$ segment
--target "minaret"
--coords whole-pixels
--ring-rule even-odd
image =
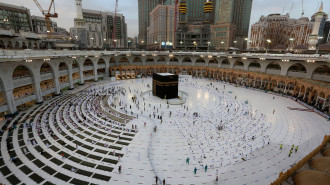
[[[184,24],[186,24],[187,20],[187,14],[186,16],[187,12],[187,5],[186,0],[182,0],[179,5],[179,25]]]
[[[83,19],[82,8],[82,0],[75,0],[76,4],[76,11],[77,17],[75,18],[79,19]]]
[[[75,0],[76,6],[76,12],[77,16],[74,20],[74,26],[76,30],[76,39],[79,43],[81,48],[85,49],[87,46],[87,31],[85,27],[85,22],[83,18],[82,4],[82,0]]]
[[[204,23],[210,24],[211,23],[211,19],[213,8],[212,2],[209,2],[209,0],[206,0],[204,7],[204,14],[205,18]]]
[[[181,0],[180,4],[178,5],[179,11],[179,15],[178,28],[176,36],[177,38],[176,47],[183,47],[188,43],[185,43],[185,36],[187,20],[187,5],[186,0]]]
[[[308,49],[311,50],[315,50],[317,49],[317,45],[319,41],[319,32],[321,24],[321,23],[326,15],[323,11],[323,2],[321,2],[321,5],[318,12],[316,13],[315,14],[315,21],[314,23],[312,32],[310,36],[309,35],[309,40],[308,45],[309,43]]]

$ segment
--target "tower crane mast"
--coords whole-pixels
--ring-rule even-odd
[[[51,16],[53,18],[58,18],[58,14],[55,11],[55,4],[54,0],[51,0],[51,2],[49,8],[46,10],[44,10],[38,1],[39,0],[33,0],[42,13],[45,17],[46,25],[47,26],[48,38],[52,38],[52,34],[53,30],[51,29],[50,20]],[[54,9],[54,13],[51,13],[52,6]]]

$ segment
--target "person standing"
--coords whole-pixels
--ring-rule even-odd
[[[189,161],[191,159],[188,157],[187,156],[186,163],[187,164],[189,165]]]
[[[121,167],[122,169],[121,164],[118,168],[119,175],[120,173],[121,175]]]
[[[158,184],[158,176],[155,176],[156,184]]]
[[[197,168],[195,166],[194,170],[194,174],[198,173],[197,172]]]
[[[164,178],[163,181],[163,185],[167,184],[166,183]]]
[[[205,172],[207,172],[207,170],[208,166],[206,164],[205,166]]]

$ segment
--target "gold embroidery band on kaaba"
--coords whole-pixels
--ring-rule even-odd
[[[160,82],[156,80],[153,80],[153,83],[159,86],[171,86],[178,85],[178,81],[172,82]]]

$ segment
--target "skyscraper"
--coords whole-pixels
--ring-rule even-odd
[[[197,22],[202,22],[204,17],[203,7],[204,7],[205,0],[188,0],[187,3],[187,8],[189,11],[187,13],[187,19],[188,23]]]
[[[139,41],[138,45],[143,45],[147,44],[147,29],[150,25],[150,12],[159,4],[163,4],[161,3],[165,1],[163,0],[138,0],[138,10],[139,28],[139,32],[138,37]]]
[[[175,10],[175,6],[171,5],[165,5],[165,2],[162,6],[162,4],[157,5],[154,9],[150,14],[150,25],[148,28],[148,38],[147,42],[148,46],[149,49],[153,48],[157,49],[161,48],[163,49],[172,48],[175,40],[174,30],[175,26],[175,13],[174,15]]]
[[[214,23],[217,24],[222,24],[226,23],[226,24],[230,23],[236,26],[235,36],[234,40],[236,41],[235,43],[235,47],[244,48],[246,47],[245,38],[248,37],[249,26],[251,14],[252,4],[252,0],[215,0],[215,8]]]
[[[250,20],[251,15],[252,3],[253,0],[235,0],[233,10],[233,15],[232,22],[236,27],[235,35],[235,39],[237,43],[234,45],[239,48],[246,48],[247,46],[247,44],[245,40],[248,36]]]

